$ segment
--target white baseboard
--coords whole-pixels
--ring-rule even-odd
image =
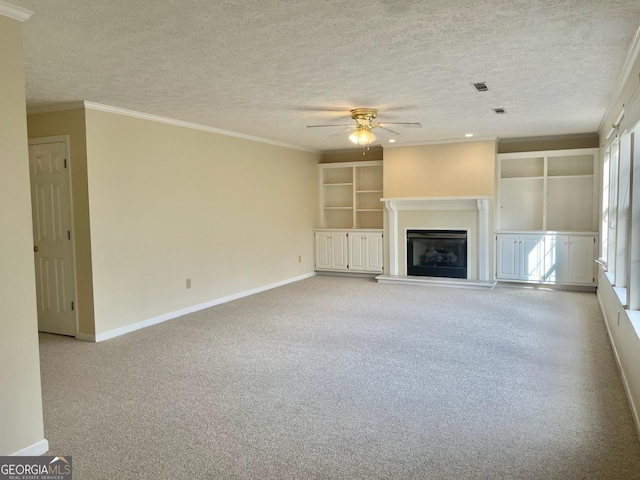
[[[640,416],[628,383],[623,366],[620,359],[609,325],[609,320],[607,317],[606,310],[600,297],[600,289],[598,289],[597,296],[598,302],[605,321],[605,325],[617,366],[620,373],[623,385],[629,404],[636,429],[637,434],[640,440]]]
[[[139,322],[98,334],[93,337],[87,334],[80,334],[75,337],[81,340],[100,342],[113,338],[144,328],[161,323],[188,314],[245,297],[312,277],[316,275],[315,271],[302,275],[234,294],[216,299],[207,302],[182,309],[177,311],[171,312]]]
[[[10,454],[9,456],[41,456],[49,450],[49,445],[48,440],[44,439],[24,448],[16,452]]]

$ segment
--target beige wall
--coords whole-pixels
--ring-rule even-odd
[[[68,135],[70,154],[69,163],[71,179],[73,206],[73,235],[75,251],[75,258],[78,324],[80,334],[94,335],[95,331],[94,320],[89,212],[88,203],[85,116],[84,108],[28,115],[28,133],[30,139],[35,138],[62,135]]]
[[[320,163],[358,162],[359,161],[372,161],[383,160],[383,148],[380,146],[374,146],[364,151],[364,156],[362,147],[357,147],[346,150],[333,151],[323,152]]]
[[[28,160],[23,55],[22,23],[0,15],[0,158],[3,173],[0,177],[0,222],[3,234],[0,238],[0,303],[2,309],[0,327],[0,455],[12,454],[44,439],[37,330],[35,280],[32,241],[31,205]]]
[[[317,221],[317,167],[320,155],[89,109],[86,113],[89,205],[90,210],[96,334],[102,333],[212,300],[312,272],[314,267],[312,230]],[[186,278],[192,278],[192,289],[185,289]]]
[[[384,186],[384,198],[411,197],[432,197],[494,195],[496,146],[495,141],[483,141],[448,144],[437,144],[420,146],[387,148],[384,152],[384,166],[383,170]]]

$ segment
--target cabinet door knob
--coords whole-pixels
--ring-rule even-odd
[[[514,244],[517,244],[519,242],[516,240],[514,240]]]

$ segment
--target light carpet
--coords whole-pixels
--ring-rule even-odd
[[[97,479],[640,479],[640,445],[595,294],[507,288],[485,291],[379,284],[366,279],[319,276],[218,306],[98,344],[52,335],[40,335],[45,429],[52,454],[73,456],[74,480]]]

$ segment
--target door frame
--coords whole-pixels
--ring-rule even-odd
[[[67,171],[69,190],[69,196],[71,231],[71,240],[73,280],[73,293],[75,301],[74,315],[75,317],[75,333],[74,337],[77,338],[79,331],[77,279],[76,258],[75,234],[74,215],[73,184],[71,175],[72,165],[70,151],[70,139],[69,135],[57,135],[53,136],[28,138],[28,146],[39,145],[54,143],[64,143],[67,163]],[[31,183],[31,171],[29,168],[30,181]],[[35,256],[34,258],[34,271],[35,269]]]

